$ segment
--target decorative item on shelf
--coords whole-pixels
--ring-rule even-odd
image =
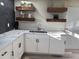
[[[24,14],[21,10],[19,16],[20,14],[20,17],[24,18]]]
[[[32,14],[29,13],[28,16],[28,18],[32,18]]]
[[[28,5],[28,7],[32,7],[34,5],[30,2]]]
[[[24,17],[27,18],[33,18],[33,16],[30,12],[29,14],[24,14]]]
[[[41,23],[39,21],[37,24],[37,30],[40,31],[41,31],[42,27],[41,29]]]
[[[28,13],[27,15],[25,12],[24,17],[28,17]]]
[[[27,4],[23,1],[21,1],[20,5],[21,3],[21,6],[26,6]]]
[[[59,15],[57,14],[52,15],[55,17],[52,18],[56,19],[59,19]]]
[[[32,2],[25,1],[21,1],[21,6],[32,7]]]
[[[21,1],[20,6],[16,6],[16,10],[21,11],[35,11],[35,9],[32,3],[32,2],[25,1]]]
[[[32,12],[36,10],[35,9],[32,3],[33,2],[25,1],[21,1],[20,4],[20,6],[16,6],[16,9],[18,13],[19,11],[19,16],[17,17],[16,18],[17,21],[35,21],[35,17],[34,19],[33,14]]]

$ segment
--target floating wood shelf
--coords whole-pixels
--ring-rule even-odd
[[[25,18],[21,17],[16,17],[16,21],[35,21],[35,18],[31,18],[23,17]]]
[[[66,19],[47,19],[47,22],[66,22]]]
[[[67,10],[67,8],[63,7],[58,8],[56,7],[48,7],[47,10],[47,12],[58,12],[56,13],[66,12]]]
[[[34,7],[30,7],[22,6],[16,6],[16,10],[21,11],[35,11],[35,8]]]

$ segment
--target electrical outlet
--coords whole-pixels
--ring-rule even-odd
[[[10,27],[10,23],[7,23],[7,26]]]

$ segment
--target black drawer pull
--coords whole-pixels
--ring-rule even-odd
[[[21,47],[21,43],[19,43],[19,49]]]
[[[36,42],[39,43],[39,39],[36,39]]]
[[[3,56],[7,54],[7,52],[5,52],[1,55]]]
[[[64,44],[66,44],[66,41],[64,41]]]

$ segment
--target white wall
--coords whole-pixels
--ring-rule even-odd
[[[68,11],[66,17],[67,15],[66,19],[67,17],[67,22],[66,27],[70,30],[74,32],[79,33],[79,0],[69,0],[68,3]],[[79,45],[78,47],[79,43],[79,39],[73,37],[69,39],[66,39],[66,43],[67,41],[66,45],[66,49],[79,49]],[[70,37],[70,36],[69,35],[69,37]]]
[[[53,18],[53,16],[52,16],[53,14],[50,13],[47,13],[47,8],[48,6],[54,6],[54,7],[57,6],[57,7],[60,7],[61,6],[63,7],[64,6],[64,1],[63,0],[61,0],[62,4],[61,3],[59,3],[60,1],[59,0],[58,1],[55,0],[54,2],[53,0],[31,0],[31,2],[33,2],[34,5],[36,9],[36,11],[34,12],[34,15],[36,20],[35,22],[19,22],[19,27],[20,29],[30,29],[30,30],[34,30],[37,29],[38,25],[40,23],[41,26],[42,28],[49,31],[52,31],[52,30],[64,30],[65,27],[65,23],[64,22],[48,22],[46,21],[47,18]],[[60,18],[67,18],[65,16],[66,13],[59,13],[59,16]],[[15,4],[18,5],[19,2]],[[55,3],[55,2],[57,2]],[[56,4],[57,3],[57,4]]]
[[[68,3],[68,11],[66,16],[67,20],[67,22],[66,26],[68,29],[79,33],[79,31],[76,30],[79,30],[79,0],[69,0]]]
[[[36,30],[38,26],[39,22],[41,26],[41,27],[45,29],[46,30],[51,30],[49,31],[56,30],[63,30],[66,26],[66,28],[71,29],[75,27],[75,28],[79,27],[79,20],[78,22],[79,19],[78,14],[79,16],[78,12],[79,8],[78,9],[79,5],[79,0],[31,0],[29,1],[33,2],[34,6],[35,6],[36,10],[34,13],[34,16],[36,20],[35,22],[19,22],[19,28],[21,29],[25,29]],[[63,7],[64,6],[68,7],[68,12],[66,13],[59,13],[59,17],[62,18],[66,18],[67,19],[67,23],[66,23],[58,22],[60,23],[56,22],[47,22],[46,19],[49,18],[53,18],[52,14],[53,15],[54,14],[47,13],[47,8],[48,6],[59,7]],[[17,1],[15,5],[19,5],[19,1],[18,3]]]

